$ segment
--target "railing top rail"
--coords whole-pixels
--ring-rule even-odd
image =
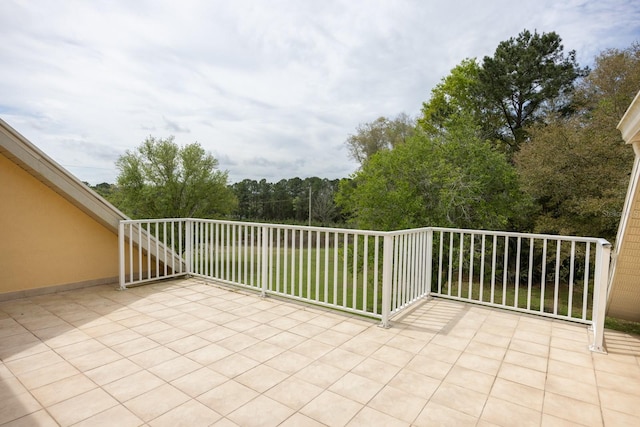
[[[604,246],[612,244],[605,239],[601,238],[589,237],[571,236],[547,234],[527,233],[500,231],[464,229],[448,228],[440,227],[429,227],[434,231],[461,233],[470,234],[491,235],[491,236],[495,235],[503,237],[516,237],[540,239],[553,240],[573,241],[578,242],[588,242],[600,244]]]
[[[377,236],[382,236],[388,233],[379,231],[342,228],[323,227],[267,223],[238,221],[190,218],[168,218],[163,219],[148,219],[126,220],[119,221],[122,223],[129,224],[155,222],[195,221],[208,223],[212,223],[234,225],[239,225],[267,227],[286,229],[303,229],[313,231],[329,232]]]
[[[163,218],[161,219],[147,219],[121,220],[120,222],[125,224],[146,223],[154,222],[163,223],[182,221],[195,221],[211,223],[234,225],[242,224],[248,226],[263,226],[283,229],[296,230],[302,229],[306,230],[335,233],[343,233],[375,236],[394,235],[400,235],[410,233],[417,233],[430,231],[441,232],[447,232],[505,237],[514,237],[552,240],[573,241],[583,243],[595,243],[604,246],[611,246],[610,242],[603,238],[530,233],[487,230],[466,229],[439,227],[427,227],[389,231],[362,230],[356,229],[324,227],[266,223],[224,220],[189,218]]]
[[[184,221],[187,219],[185,218],[163,218],[159,219],[138,219],[120,220],[120,223],[125,224],[139,224],[156,222],[160,223],[164,223]]]

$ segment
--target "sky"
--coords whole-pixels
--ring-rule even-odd
[[[219,170],[228,171],[230,183],[248,179],[275,181],[296,177],[346,178],[359,167],[349,156],[344,142],[359,124],[404,113],[417,117],[432,88],[465,58],[491,56],[499,42],[514,37],[524,29],[559,33],[566,51],[575,50],[580,66],[592,65],[596,55],[608,48],[624,49],[640,39],[640,0],[495,0],[479,1],[389,0],[275,0],[271,1],[163,0],[1,0],[0,13],[0,117],[81,180],[93,184],[117,181],[116,159],[137,148],[147,137],[166,138],[172,135],[180,146],[197,142],[219,160]]]

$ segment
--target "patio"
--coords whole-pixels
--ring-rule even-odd
[[[604,335],[609,355],[590,352],[587,326],[440,299],[425,300],[393,319],[391,328],[383,329],[373,320],[221,286],[199,279],[180,279],[118,291],[115,284],[0,303],[0,425],[174,426],[179,425],[251,426],[468,425],[479,426],[640,425],[640,338],[610,331]]]

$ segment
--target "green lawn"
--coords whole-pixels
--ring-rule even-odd
[[[607,328],[623,332],[634,334],[640,336],[640,322],[636,322],[606,317],[605,322],[605,328]]]
[[[362,268],[353,269],[353,257],[348,253],[346,263],[344,248],[319,249],[306,247],[302,249],[280,248],[280,251],[274,249],[269,255],[272,267],[268,274],[268,289],[278,293],[372,313],[381,314],[381,291],[382,271],[379,267],[377,281],[372,264],[367,270],[365,287],[365,275]],[[235,258],[229,249],[224,258],[217,261],[217,277],[223,279],[260,288],[261,284],[259,269],[257,263],[258,253],[254,252],[253,261],[250,251],[236,251]]]
[[[556,313],[560,315],[567,316],[569,312],[569,300],[571,295],[571,317],[581,319],[583,315],[583,288],[582,283],[575,283],[571,293],[568,284],[559,284],[556,296],[555,283],[546,283],[544,287],[537,283],[533,283],[530,290],[527,283],[521,283],[516,287],[514,283],[509,281],[504,288],[502,278],[496,278],[492,296],[491,281],[485,280],[482,287],[478,281],[473,280],[470,291],[468,278],[463,278],[462,286],[458,286],[458,281],[454,279],[450,291],[443,279],[442,294],[462,297],[476,301],[488,302],[535,311],[540,311],[540,302],[544,300],[543,313]],[[591,319],[592,309],[592,301],[590,293],[587,299],[585,319]],[[432,288],[432,292],[437,292],[437,281]],[[587,292],[592,293],[591,285]],[[544,299],[542,298],[544,292]]]
[[[378,255],[378,268],[376,273],[372,249],[367,253],[366,279],[363,267],[364,259],[364,237],[360,236],[358,244],[360,253],[354,254],[353,241],[346,248],[342,245],[325,249],[307,245],[275,249],[268,254],[272,268],[268,271],[268,289],[275,292],[319,302],[371,313],[381,314],[382,292],[382,247]],[[525,275],[521,274],[519,286],[515,286],[513,278],[509,278],[507,285],[503,288],[503,277],[498,273],[492,293],[490,278],[485,279],[482,288],[476,274],[470,286],[468,277],[462,277],[462,284],[459,289],[457,267],[453,267],[451,290],[447,286],[447,268],[443,273],[441,294],[457,296],[476,301],[488,302],[540,312],[540,302],[544,293],[544,312],[566,316],[569,312],[569,303],[571,298],[571,317],[583,319],[583,288],[580,281],[575,281],[571,292],[565,281],[561,281],[556,296],[554,281],[547,282],[544,287],[537,283],[528,288]],[[261,284],[258,265],[259,249],[255,248],[252,258],[250,247],[233,250],[229,249],[214,262],[213,275],[218,278],[259,288]],[[592,302],[590,293],[587,299],[585,319],[591,319]],[[432,281],[432,292],[437,293],[438,283],[434,267],[434,277]],[[202,258],[202,264],[207,265],[207,258]],[[368,248],[374,248],[370,240]],[[354,267],[354,257],[358,263]],[[592,285],[587,292],[592,293]]]

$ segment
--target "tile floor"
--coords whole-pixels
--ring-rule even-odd
[[[0,426],[210,426],[409,426],[558,426],[583,425],[640,426],[640,338],[607,331],[608,356],[589,352],[587,327],[442,300],[425,301],[395,320],[391,329],[382,329],[373,321],[214,285],[194,279],[167,282],[120,291],[109,285],[0,303]]]

